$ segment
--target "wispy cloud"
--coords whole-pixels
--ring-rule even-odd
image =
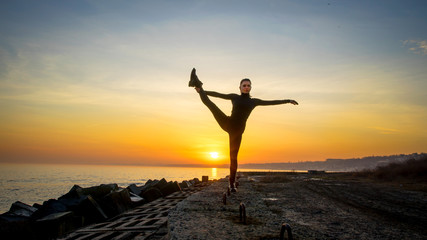
[[[375,126],[374,127],[370,127],[368,128],[376,130],[381,134],[396,134],[400,132],[400,131],[396,129],[386,128]]]
[[[427,55],[427,40],[405,40],[404,42],[403,40],[403,45],[409,48],[409,50],[417,54],[426,55]]]

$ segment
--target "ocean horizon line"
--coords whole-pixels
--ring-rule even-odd
[[[398,162],[410,159],[411,158],[417,159],[427,155],[426,153],[422,152],[421,153],[403,154],[399,154],[384,156],[371,156],[347,158],[330,158],[320,161],[271,162],[257,163],[239,163],[239,169],[288,170],[318,170],[341,171],[352,171],[370,168],[374,168],[377,166],[392,162]],[[12,162],[10,161],[1,161],[0,164],[27,165],[49,165],[92,166],[108,166],[139,167],[168,167],[191,168],[230,168],[228,163],[219,164],[221,163],[199,164],[179,164],[175,163],[165,164],[129,163],[112,163],[90,162],[56,162],[54,163],[46,161],[37,162],[31,161]]]
[[[209,164],[137,164],[131,163],[133,164],[121,163],[92,163],[94,162],[86,163],[73,163],[59,162],[55,163],[49,162],[12,162],[7,161],[3,162],[0,162],[0,164],[26,165],[74,165],[79,166],[83,165],[94,166],[128,166],[149,167],[179,167],[200,168],[228,168],[228,164],[213,165]]]

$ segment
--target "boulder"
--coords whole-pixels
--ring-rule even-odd
[[[69,192],[65,194],[58,198],[58,200],[63,199],[67,199],[80,198],[82,196],[81,191],[82,188],[80,186],[76,185],[74,185],[69,191]]]
[[[140,196],[135,194],[131,192],[129,192],[130,198],[134,207],[138,206],[144,203],[145,202],[144,198],[140,197]]]
[[[108,217],[112,217],[131,209],[133,206],[133,204],[131,200],[130,195],[127,189],[119,189],[114,191],[113,191],[105,196],[104,196],[102,200],[99,202],[102,208]]]
[[[151,185],[148,186],[153,187],[154,187],[160,190],[161,189],[167,186],[168,184],[168,183],[165,178],[163,178],[159,181],[160,180],[156,180],[149,184]]]
[[[35,239],[35,234],[34,229],[29,217],[14,215],[9,212],[0,215],[0,233],[1,239]]]
[[[89,195],[96,199],[100,199],[104,197],[106,195],[115,190],[119,189],[118,185],[116,184],[100,184],[102,185],[84,188],[83,188],[77,185],[75,185],[71,188],[69,192],[58,198],[58,200],[63,199],[77,199]]]
[[[142,197],[143,197],[142,194],[143,196],[143,192],[147,191],[150,188],[154,187],[159,181],[160,180],[155,179],[157,180],[153,180],[149,179],[142,187],[141,185],[141,190],[140,194],[137,194]]]
[[[199,184],[200,182],[201,181],[197,178],[195,178],[193,179],[194,183],[195,184]]]
[[[9,211],[5,213],[0,215],[0,235],[2,239],[34,239],[36,235],[34,229],[32,222],[32,217],[37,210],[37,208],[33,207],[21,202],[17,201],[11,205],[11,207]]]
[[[30,217],[38,210],[37,208],[33,207],[19,201],[16,201],[16,202],[12,204],[10,209],[9,212],[10,213],[17,216]]]
[[[141,186],[137,186],[136,184],[132,184],[127,187],[127,188],[130,193],[133,193],[139,196],[143,190],[145,188]]]
[[[146,181],[148,182],[145,183],[145,185],[148,185],[152,183],[154,181],[150,179]],[[157,179],[156,181],[158,181]]]
[[[42,205],[38,203],[34,203],[33,206],[34,207],[37,209],[39,209],[43,206]]]
[[[68,211],[75,211],[79,206],[87,197],[88,196],[77,196],[72,198],[66,197],[62,197],[58,199],[58,201],[67,207]]]
[[[179,183],[180,188],[182,189],[189,188],[190,187],[187,181],[182,181],[184,182]]]
[[[83,221],[82,224],[85,225],[98,222],[105,221],[108,217],[100,206],[95,199],[90,196],[86,196],[84,200],[78,205],[74,211],[76,215],[81,216],[83,217]]]
[[[152,201],[158,198],[163,197],[161,190],[162,189],[168,186],[168,183],[165,178],[160,179],[162,180],[151,180],[151,179],[147,181],[142,190],[141,194],[138,195],[140,196],[146,200],[148,202]],[[153,189],[157,189],[158,190],[153,190]]]
[[[116,190],[119,189],[118,185],[116,184],[100,184],[102,185],[91,187],[78,189],[77,192],[82,195],[88,196],[89,195],[98,200],[102,198],[111,192]]]
[[[77,222],[72,211],[66,211],[68,212],[54,213],[37,220],[36,223],[37,235],[38,239],[55,239],[63,236],[81,226],[81,219]]]
[[[162,192],[157,188],[155,187],[151,187],[146,190],[141,194],[144,199],[148,202],[154,201],[155,200],[163,196]]]
[[[68,211],[68,209],[66,205],[55,199],[49,199],[48,201],[44,201],[40,208],[39,208],[32,214],[32,218],[35,219],[39,219],[54,213],[64,212]]]
[[[172,181],[168,183],[162,188],[160,190],[163,196],[166,196],[175,192],[180,191],[181,191],[181,189],[177,181],[173,182]]]

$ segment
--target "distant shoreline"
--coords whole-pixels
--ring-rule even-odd
[[[386,165],[392,163],[405,161],[410,159],[414,159],[416,160],[427,156],[427,153],[414,153],[410,154],[405,154],[382,156],[371,156],[359,158],[348,158],[346,159],[330,158],[323,161],[311,161],[291,162],[269,163],[249,163],[239,164],[239,169],[246,169],[269,170],[298,171],[319,170],[337,172],[346,172],[357,171],[376,168],[378,166]],[[146,164],[112,164],[90,163],[86,164],[82,163],[45,163],[23,162],[19,163],[13,162],[0,162],[0,164],[21,164],[25,165],[29,164],[64,165],[83,165],[106,166],[122,166],[161,167],[197,168],[229,168],[229,164],[163,164],[154,165]]]

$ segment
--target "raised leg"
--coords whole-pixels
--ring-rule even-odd
[[[224,131],[228,132],[229,124],[229,117],[225,114],[212,102],[204,91],[202,87],[199,92],[200,97],[202,101],[208,108],[211,112],[216,120],[220,126]]]

